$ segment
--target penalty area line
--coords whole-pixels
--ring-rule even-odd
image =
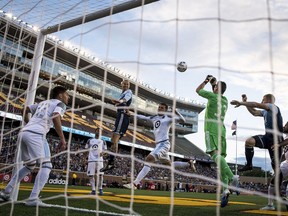
[[[78,211],[82,212],[97,213],[108,215],[123,216],[136,216],[136,214],[132,215],[134,214],[124,214],[112,212],[99,211],[95,210],[88,209],[82,208],[78,208],[74,207],[66,206],[51,204],[47,204],[47,207],[52,207],[66,209]],[[137,216],[139,216],[138,214]]]

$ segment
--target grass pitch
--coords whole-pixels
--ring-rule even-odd
[[[22,203],[28,198],[33,185],[31,184],[22,184],[20,188],[18,203],[14,204],[0,202],[0,216],[10,215],[17,216],[28,216],[32,215],[49,216],[67,215],[71,216],[100,215],[130,215],[157,216],[168,215],[172,211],[174,216],[189,216],[216,215],[216,208],[219,203],[216,199],[216,194],[197,193],[175,192],[174,199],[170,198],[170,192],[160,191],[136,190],[133,197],[131,199],[131,191],[126,189],[104,188],[104,195],[100,197],[88,195],[90,192],[90,187],[72,186],[68,186],[66,195],[64,186],[46,185],[41,194],[41,199],[46,203],[52,206],[45,208],[27,207]],[[259,209],[267,204],[267,199],[253,195],[231,195],[229,199],[229,205],[220,209],[220,214],[229,216],[242,215],[246,216],[253,215],[288,215],[285,205],[281,205],[281,212],[273,211],[260,211]],[[171,203],[175,204],[171,209]],[[128,210],[133,208],[133,212]]]

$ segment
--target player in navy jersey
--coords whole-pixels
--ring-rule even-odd
[[[92,138],[88,140],[85,146],[85,149],[89,149],[88,161],[87,174],[88,175],[92,190],[90,195],[94,195],[96,194],[95,189],[95,180],[94,175],[95,177],[95,171],[97,170],[98,179],[98,183],[99,195],[103,195],[103,172],[100,172],[100,169],[103,168],[103,155],[107,149],[106,142],[102,140],[99,137],[100,133],[100,128],[96,128],[95,131],[95,138]]]
[[[158,115],[152,116],[136,115],[137,118],[149,121],[153,124],[153,129],[155,140],[156,145],[153,151],[146,157],[144,165],[142,169],[133,183],[123,185],[124,187],[129,189],[132,187],[137,190],[137,185],[140,184],[141,180],[147,175],[151,168],[151,165],[148,163],[153,163],[157,161],[165,165],[171,166],[171,161],[168,153],[170,149],[169,132],[174,117],[175,118],[175,122],[179,122],[184,123],[185,121],[184,117],[176,110],[173,118],[173,112],[168,114],[168,106],[164,103],[160,103],[158,107]],[[190,160],[189,162],[182,162],[176,161],[173,163],[174,167],[191,167],[195,171],[194,161]],[[131,112],[131,115],[135,115],[135,114]]]
[[[112,145],[111,148],[111,152],[117,153],[118,151],[118,144],[119,140],[123,137],[127,130],[129,125],[130,119],[130,117],[128,108],[130,105],[132,101],[132,91],[128,88],[130,88],[130,83],[128,80],[124,80],[121,82],[122,92],[118,100],[112,100],[112,102],[117,108],[117,115],[115,123],[115,126],[111,140]],[[110,170],[114,168],[114,164],[115,156],[111,154],[109,157],[107,165],[99,171],[104,172]]]
[[[283,141],[283,134],[282,136],[283,128],[283,121],[281,113],[279,108],[275,104],[275,97],[271,94],[264,95],[261,103],[253,102],[247,102],[247,95],[242,95],[242,102],[235,100],[231,101],[231,105],[235,105],[236,108],[242,105],[246,107],[249,112],[254,116],[259,116],[264,118],[265,130],[266,133],[263,135],[256,135],[251,137],[246,140],[245,145],[245,153],[247,164],[242,168],[238,169],[240,172],[254,169],[253,168],[252,161],[254,154],[254,147],[262,148],[264,149],[268,149],[271,161],[271,165],[274,170],[275,166],[275,156],[273,151],[271,148],[274,144],[274,134],[277,141],[277,143]],[[276,128],[274,128],[273,123],[273,119],[274,115],[276,122]],[[282,154],[278,154],[277,158],[280,159],[281,155]],[[281,152],[281,149],[278,150]],[[276,131],[276,133],[273,132]]]
[[[283,150],[284,161],[281,162],[280,166],[280,170],[278,178],[278,186],[274,184],[276,183],[275,179],[276,177],[274,172],[274,176],[271,178],[270,183],[268,189],[268,204],[264,207],[259,210],[275,210],[275,207],[273,203],[274,199],[274,197],[276,194],[275,190],[277,187],[281,196],[281,185],[283,182],[283,180],[288,180],[288,122],[286,122],[286,124],[284,126],[283,131],[285,134],[285,140],[279,143],[272,146],[272,150],[276,149],[274,148],[279,148],[284,147]],[[287,203],[288,199],[288,185],[286,185],[286,193],[284,197],[284,199]],[[288,206],[286,205],[287,210],[288,210]]]
[[[58,146],[58,150],[62,151],[66,149],[66,141],[62,129],[61,118],[64,114],[69,100],[69,96],[67,92],[67,89],[61,86],[56,86],[51,92],[51,98],[53,99],[43,101],[38,104],[34,104],[27,107],[24,114],[24,120],[27,124],[23,127],[18,136],[17,143],[21,159],[24,163],[24,165],[18,172],[14,174],[10,181],[4,190],[0,192],[0,198],[4,201],[9,201],[14,188],[25,176],[30,174],[37,164],[41,167],[40,168],[36,177],[32,191],[28,200],[26,203],[27,206],[48,206],[42,202],[38,197],[40,192],[43,188],[47,181],[52,167],[50,149],[45,136],[53,125],[60,139],[60,142]],[[31,118],[29,121],[28,113],[33,113]]]

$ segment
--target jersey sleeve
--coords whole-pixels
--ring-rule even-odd
[[[152,121],[152,120],[150,116],[146,116],[138,114],[135,116],[139,119],[143,120]]]
[[[126,99],[124,100],[129,101],[132,97],[132,92],[129,88],[129,90],[127,90],[123,99]]]
[[[213,92],[202,89],[200,90],[199,90],[198,94],[202,97],[208,99],[215,97],[215,94]]]
[[[56,106],[53,112],[53,113],[57,113],[60,114],[61,117],[63,117],[66,110],[66,106],[63,102],[59,102]]]
[[[27,106],[29,107],[30,111],[32,114],[33,115],[36,111],[38,107],[38,104],[35,104]]]

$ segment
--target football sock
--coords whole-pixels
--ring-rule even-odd
[[[220,155],[216,154],[215,153],[212,157],[212,158],[217,165],[218,161],[218,156],[220,159],[220,164],[218,166],[219,170],[220,168],[220,173],[221,179],[224,184],[228,184],[229,182],[229,181],[233,180],[233,174],[224,157]]]
[[[5,189],[5,193],[11,193],[16,184],[20,182],[24,177],[31,173],[30,169],[29,169],[26,166],[22,167],[18,172],[18,176],[17,173],[15,174],[14,175],[8,184]]]
[[[99,189],[103,189],[103,175],[99,175]]]
[[[149,165],[144,165],[142,169],[137,176],[137,177],[134,182],[134,184],[138,185],[145,176],[147,175],[151,168]]]
[[[95,179],[93,175],[91,178],[90,176],[89,182],[91,186],[93,192],[94,190],[95,192]]]
[[[113,155],[109,155],[108,163],[111,164],[112,163],[113,165],[115,158],[115,156]]]
[[[252,161],[254,154],[254,148],[252,147],[245,147],[245,153],[247,164],[248,166],[252,166]]]
[[[268,188],[268,205],[272,206],[273,205],[273,201],[272,196],[276,195],[275,194],[275,188],[273,184],[270,184]]]
[[[47,181],[48,180],[51,169],[50,167],[41,167],[36,177],[32,191],[30,195],[29,199],[37,199],[40,193],[40,192],[43,188]]]
[[[188,162],[184,162],[176,161],[172,163],[174,166],[174,168],[182,168],[189,167],[190,166]]]

